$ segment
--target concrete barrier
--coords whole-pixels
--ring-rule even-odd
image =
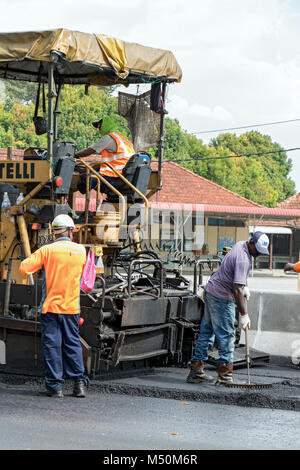
[[[5,349],[6,351],[5,342],[2,340],[0,340],[0,364],[6,364],[6,360]]]
[[[273,362],[280,361],[296,365],[300,365],[300,292],[270,291],[251,290],[251,294],[248,303],[248,310],[251,321],[251,328],[249,331],[249,346],[272,356]],[[243,335],[240,342],[244,341]]]

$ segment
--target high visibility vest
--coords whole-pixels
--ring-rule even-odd
[[[24,275],[29,275],[43,268],[42,297],[40,307],[41,313],[74,314],[80,313],[80,283],[83,270],[86,260],[86,252],[84,246],[70,241],[69,237],[61,237],[53,243],[42,246],[29,257],[21,262],[19,270]]]
[[[108,162],[113,168],[121,173],[127,162],[131,156],[135,154],[134,148],[131,142],[125,137],[117,132],[112,132],[108,134],[116,141],[117,147],[117,151],[114,153],[108,152],[105,148],[101,153],[102,158],[100,162]],[[106,165],[100,163],[100,174],[104,176],[117,177],[117,175]]]
[[[298,273],[300,273],[300,263],[299,261],[295,263],[293,269],[294,267],[294,271]]]

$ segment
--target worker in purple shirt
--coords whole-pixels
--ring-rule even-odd
[[[235,304],[240,312],[240,321],[242,329],[250,328],[250,319],[248,314],[245,288],[252,263],[252,259],[260,255],[268,255],[269,238],[262,232],[255,232],[250,240],[236,243],[224,258],[219,268],[210,278],[204,289],[204,314],[201,322],[199,335],[191,362],[190,372],[186,382],[195,383],[214,379],[205,373],[204,366],[208,358],[208,350],[215,336],[219,355],[217,362],[217,368],[218,378],[216,384],[233,383],[233,357],[235,332],[234,328],[235,316]]]

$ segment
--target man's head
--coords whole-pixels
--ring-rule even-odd
[[[99,130],[100,135],[103,136],[109,133],[119,131],[118,123],[112,118],[108,116],[104,116],[103,118],[99,120],[92,123],[92,124],[95,128]]]
[[[269,255],[269,251],[268,248],[269,244],[269,240],[267,236],[264,232],[258,231],[253,234],[253,235],[251,239],[249,240],[248,245],[250,254],[254,257],[256,257],[260,255]]]
[[[102,119],[99,120],[92,123],[92,124],[96,129],[100,129],[102,124]]]
[[[61,215],[56,216],[52,222],[52,228],[55,238],[59,238],[60,237],[65,236],[69,237],[72,241],[73,236],[73,232],[77,230],[74,223],[71,217],[65,214],[59,214]]]

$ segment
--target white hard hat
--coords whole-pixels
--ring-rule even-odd
[[[75,225],[71,217],[65,214],[61,214],[57,216],[56,216],[52,222],[52,227],[55,232],[61,232],[68,228],[73,230],[76,229]]]

